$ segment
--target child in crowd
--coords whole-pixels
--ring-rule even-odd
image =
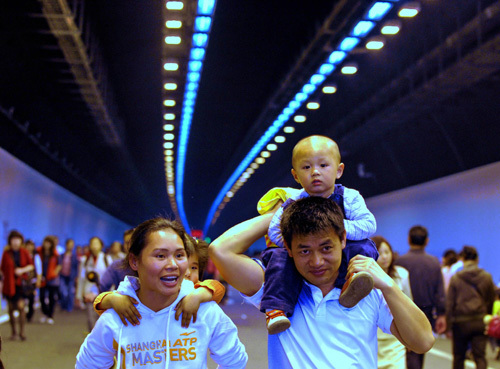
[[[196,315],[200,304],[204,302],[213,301],[220,303],[225,293],[225,288],[218,280],[205,280],[200,282],[208,262],[208,245],[205,241],[196,239],[186,234],[186,249],[190,251],[188,259],[188,267],[184,279],[190,281],[194,284],[195,290],[182,299],[176,307],[175,317],[178,319],[182,313],[182,326],[187,328],[192,318],[196,322]],[[112,291],[108,291],[100,294],[94,301],[94,308],[100,316],[106,309],[114,309],[119,316],[124,325],[127,325],[127,320],[133,325],[139,325],[141,316],[135,305],[138,304],[137,300],[130,296]],[[128,259],[124,262],[128,263]],[[120,288],[117,292],[121,292]]]
[[[126,326],[114,310],[107,310],[101,315],[95,327],[85,340],[77,356],[76,368],[107,368],[113,366],[113,359],[116,355],[116,367],[133,367],[136,363],[145,369],[160,366],[169,368],[206,367],[207,353],[208,348],[213,360],[224,368],[245,368],[248,358],[243,345],[238,339],[236,326],[215,302],[208,302],[199,307],[197,320],[191,324],[189,332],[174,317],[174,308],[193,291],[193,283],[184,280],[188,265],[188,258],[194,251],[185,231],[179,223],[161,217],[143,222],[134,231],[128,256],[129,265],[137,273],[137,277],[129,276],[119,285],[119,290],[135,299],[138,303],[137,308],[142,317],[140,326]],[[109,300],[109,296],[102,301]]]
[[[340,151],[334,140],[324,136],[315,135],[300,140],[293,149],[291,172],[296,182],[303,186],[301,190],[290,188],[273,188],[259,200],[258,209],[260,215],[268,212],[280,203],[285,202],[276,212],[271,222],[266,240],[267,248],[262,254],[262,259],[266,267],[264,293],[261,303],[261,311],[266,313],[268,334],[277,334],[289,328],[290,322],[288,317],[292,315],[302,286],[302,278],[295,269],[281,235],[280,224],[283,209],[292,201],[309,196],[317,196],[333,199],[341,208],[346,216],[344,221],[348,241],[343,253],[342,261],[335,287],[343,288],[338,302],[343,306],[349,308],[353,307],[373,289],[373,280],[370,274],[366,272],[351,274],[346,282],[347,267],[350,259],[359,254],[377,259],[378,253],[372,241],[367,238],[376,231],[376,222],[374,216],[367,208],[363,198],[358,191],[334,183],[343,175],[344,165],[341,161]]]

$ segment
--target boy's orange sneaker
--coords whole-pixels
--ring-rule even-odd
[[[271,335],[277,334],[282,332],[289,328],[291,324],[289,320],[284,312],[280,310],[272,310],[266,313],[266,318],[268,333]]]
[[[354,307],[357,303],[369,294],[373,288],[374,283],[371,275],[367,272],[359,272],[351,274],[341,290],[341,294],[339,300],[340,305],[345,307],[350,308]]]

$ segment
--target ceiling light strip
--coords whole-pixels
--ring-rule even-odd
[[[195,18],[191,49],[189,54],[188,71],[186,79],[186,86],[184,94],[183,105],[180,123],[179,137],[177,151],[175,186],[176,188],[175,195],[179,217],[185,228],[190,229],[184,208],[183,193],[183,188],[186,154],[189,138],[190,131],[197,93],[207,47],[213,16],[215,10],[216,0],[199,0],[197,7],[197,14]]]
[[[232,189],[235,183],[245,171],[265,146],[279,131],[283,126],[293,115],[311,96],[317,89],[333,72],[346,58],[349,54],[360,42],[365,37],[372,31],[376,24],[384,18],[398,0],[389,0],[387,1],[374,1],[365,13],[352,29],[348,36],[341,40],[335,50],[329,55],[327,59],[317,70],[282,111],[245,157],[224,185],[211,206],[204,225],[203,232],[207,234],[215,214],[226,197],[232,198],[235,194],[231,191],[231,196],[227,196],[228,192]]]

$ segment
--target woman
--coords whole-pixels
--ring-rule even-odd
[[[80,268],[80,274],[78,282],[78,289],[77,298],[84,303],[87,311],[87,321],[89,333],[92,330],[98,317],[93,308],[93,302],[98,293],[98,283],[89,280],[87,276],[91,271],[98,277],[103,275],[107,268],[111,263],[111,258],[103,253],[103,243],[101,239],[97,237],[92,237],[89,242],[89,254],[82,260]]]
[[[120,285],[121,291],[139,301],[137,307],[142,317],[141,324],[137,326],[125,326],[114,310],[108,310],[101,315],[95,327],[85,340],[77,357],[76,368],[93,367],[112,367],[113,357],[117,355],[117,367],[131,367],[138,364],[146,368],[158,367],[171,368],[206,368],[206,353],[209,348],[212,358],[224,368],[245,368],[248,358],[243,345],[238,339],[236,327],[214,301],[206,303],[199,307],[196,321],[187,328],[183,328],[180,321],[175,320],[175,307],[182,298],[193,289],[192,283],[182,283],[188,267],[189,250],[185,246],[187,241],[186,234],[181,225],[163,218],[156,218],[140,224],[133,233],[128,259],[130,267],[136,272],[137,277],[128,276]]]
[[[24,248],[29,252],[31,257],[34,262],[35,270],[28,273],[29,277],[33,279],[34,278],[36,279],[35,288],[32,293],[27,294],[26,298],[28,299],[28,312],[26,317],[28,322],[31,322],[34,314],[34,304],[36,293],[36,288],[40,287],[40,282],[41,278],[40,278],[42,271],[42,266],[40,257],[37,252],[34,242],[30,239],[26,241]]]
[[[74,239],[67,239],[65,245],[65,252],[60,256],[59,263],[62,266],[59,274],[60,280],[60,285],[59,289],[60,295],[60,305],[62,310],[70,312],[73,310],[73,306],[75,294],[75,281],[78,274],[78,266],[79,264],[77,255],[74,251]]]
[[[452,276],[450,282],[446,299],[446,305],[447,327],[451,327],[453,344],[453,369],[464,369],[465,355],[469,344],[477,369],[487,369],[486,353],[487,337],[484,333],[485,327],[483,320],[484,316],[492,311],[493,305],[496,297],[494,284],[490,274],[478,267],[478,254],[476,248],[469,246],[464,246],[460,254],[464,266],[462,270]]]
[[[42,264],[41,282],[40,289],[40,297],[39,295],[43,315],[39,321],[42,323],[54,324],[53,316],[56,298],[59,288],[59,277],[60,267],[58,255],[56,249],[56,243],[53,237],[48,236],[44,238],[42,245],[38,250]]]
[[[122,245],[119,241],[114,241],[111,245],[107,253],[111,258],[113,260],[111,261],[122,260],[125,258],[125,254],[122,250]]]
[[[0,268],[3,274],[4,279],[2,292],[8,303],[8,311],[11,330],[11,340],[21,339],[23,341],[27,339],[24,332],[26,316],[25,311],[25,296],[22,289],[22,279],[28,279],[27,273],[34,270],[33,260],[26,249],[21,247],[24,242],[24,238],[22,234],[16,230],[12,230],[8,236],[8,244],[3,253],[1,264]],[[16,320],[13,313],[17,310],[19,313],[19,335],[18,337],[16,326]]]
[[[409,280],[409,274],[407,270],[400,266],[394,265],[394,255],[392,247],[388,241],[383,236],[374,236],[370,238],[375,242],[379,254],[378,263],[381,267],[397,284],[404,293],[412,299],[412,295]],[[406,348],[399,342],[395,336],[383,332],[379,329],[377,334],[378,342],[378,369],[406,369]]]

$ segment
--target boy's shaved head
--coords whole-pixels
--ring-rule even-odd
[[[299,154],[305,150],[326,148],[331,151],[334,157],[337,162],[337,164],[341,162],[341,157],[339,148],[336,142],[330,138],[325,136],[319,135],[313,135],[302,139],[295,145],[292,154],[292,167],[295,169],[296,159]]]

